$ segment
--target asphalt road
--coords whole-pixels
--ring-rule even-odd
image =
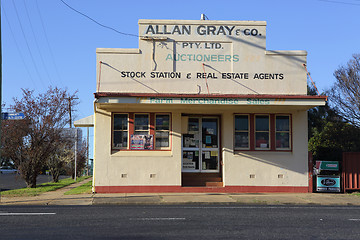
[[[25,181],[21,178],[19,174],[0,174],[0,191],[4,191],[9,190],[22,188],[26,187],[26,185]],[[39,175],[37,178],[37,184],[39,184],[52,181],[52,179],[50,175]],[[70,176],[60,176],[59,180],[60,179],[61,179],[69,177]]]
[[[228,205],[193,205],[175,206],[163,205],[161,206],[77,206],[73,207],[67,206],[22,207],[4,206],[0,207],[0,219],[1,239],[133,239],[279,239],[360,239],[360,207],[278,206],[250,206]]]

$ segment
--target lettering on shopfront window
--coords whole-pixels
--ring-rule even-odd
[[[139,103],[162,104],[195,104],[202,105],[206,104],[225,105],[269,105],[270,103],[274,103],[275,105],[274,99],[263,99],[249,98],[245,99],[229,98],[167,98],[151,97],[149,98],[142,98],[137,102]],[[278,101],[277,104],[279,104]],[[283,103],[286,101],[282,102]]]

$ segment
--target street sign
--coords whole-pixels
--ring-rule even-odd
[[[1,114],[1,118],[4,120],[20,120],[25,118],[25,117],[24,113],[5,113],[7,112]]]

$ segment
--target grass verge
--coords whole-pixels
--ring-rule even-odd
[[[79,194],[92,193],[92,181],[89,182],[84,184],[83,184],[80,186],[72,189],[64,193],[64,195],[72,195]]]
[[[46,192],[53,191],[75,183],[75,181],[71,178],[67,178],[65,179],[60,180],[57,183],[51,182],[40,184],[35,188],[26,188],[10,190],[2,192],[1,193],[2,196],[16,197],[27,196],[36,196]],[[91,176],[82,176],[84,177],[79,177],[76,182],[79,182],[84,180],[90,177]]]

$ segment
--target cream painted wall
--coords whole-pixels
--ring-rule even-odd
[[[96,130],[95,177],[95,186],[181,186],[181,112],[191,114],[221,114],[221,134],[223,169],[223,180],[225,186],[307,186],[307,111],[299,111],[285,112],[292,114],[293,152],[258,152],[254,151],[233,153],[233,139],[234,113],[241,113],[235,108],[224,110],[211,106],[201,110],[185,109],[181,111],[171,111],[171,108],[162,110],[172,113],[172,151],[119,151],[111,153],[111,112],[97,110],[95,132]],[[126,108],[127,112],[139,112],[139,109]],[[276,108],[268,108],[268,113],[276,113]],[[155,178],[150,178],[150,174],[156,174]],[[126,174],[127,178],[122,178],[121,174]],[[122,112],[120,107],[116,112]],[[250,178],[250,175],[255,175],[255,178]],[[247,111],[242,113],[252,113]],[[283,178],[278,177],[283,174]],[[143,108],[142,112],[147,110]]]
[[[173,146],[181,146],[181,136],[178,134],[181,129],[181,114],[173,111],[172,116],[172,127],[173,131],[172,138],[172,144],[173,148],[169,151],[121,151],[111,152],[111,112],[97,110],[95,115],[97,123],[95,127],[96,134],[95,145],[96,143],[95,162],[95,186],[128,186],[139,185],[143,186],[150,185],[181,185],[181,156],[181,148]],[[156,174],[152,179],[150,174]],[[118,112],[122,112],[119,108]],[[122,177],[124,173],[126,177]]]
[[[266,151],[260,152],[254,151],[248,152],[244,151],[235,153],[232,151],[233,141],[232,137],[223,137],[224,161],[224,186],[308,186],[307,173],[308,156],[307,143],[307,112],[302,111],[300,112],[292,112],[293,134],[293,152],[270,152]],[[233,120],[231,114],[224,115],[224,129],[223,127],[224,136],[232,136]],[[252,179],[250,175],[256,176]],[[280,174],[284,178],[279,178]]]
[[[200,90],[200,94],[208,94],[205,79],[197,74],[212,74],[211,76],[207,75],[207,81],[210,87],[209,93],[214,94],[294,94],[306,95],[306,72],[303,64],[306,64],[307,51],[266,51],[266,22],[248,21],[210,21],[158,20],[139,20],[139,49],[97,49],[97,92],[154,93],[178,93],[197,94]],[[224,33],[199,35],[195,29],[201,28],[232,29],[231,36],[228,29]],[[180,27],[185,26],[192,27],[192,32],[188,34],[164,34],[176,26]],[[282,74],[282,79],[254,79],[255,74]],[[233,77],[229,79],[222,79],[222,73],[248,73],[248,79]],[[178,73],[180,77],[151,77],[151,74],[165,73]],[[154,34],[148,31],[150,25],[154,30],[157,26],[162,34]],[[256,30],[257,36],[245,35],[246,29]],[[209,61],[203,56],[212,56]],[[165,25],[168,30],[163,30]],[[225,59],[230,56],[231,60]]]

